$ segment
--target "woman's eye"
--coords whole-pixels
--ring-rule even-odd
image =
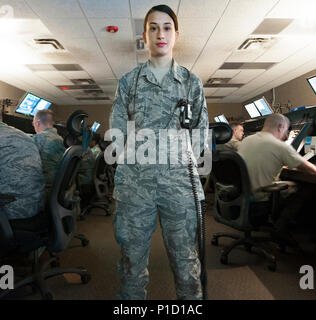
[[[155,31],[156,29],[156,27],[150,27],[151,32],[152,31]]]
[[[165,31],[170,31],[172,29],[169,27],[165,27]]]

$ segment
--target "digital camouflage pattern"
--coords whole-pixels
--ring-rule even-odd
[[[172,164],[170,160],[170,145],[168,145],[167,164],[119,164],[116,170],[114,196],[116,200],[116,209],[113,219],[116,239],[121,248],[121,258],[118,265],[121,282],[121,286],[119,294],[119,299],[145,299],[148,280],[148,272],[147,268],[151,237],[156,227],[157,210],[158,210],[164,241],[172,270],[174,274],[177,297],[181,299],[201,299],[202,295],[200,279],[200,265],[197,249],[197,221],[192,189],[186,164]],[[190,80],[187,70],[173,61],[173,66],[167,74],[160,85],[151,71],[148,60],[143,66],[139,66],[120,79],[110,119],[110,128],[118,128],[127,135],[127,120],[135,120],[136,133],[139,129],[149,128],[155,131],[157,152],[159,143],[158,136],[159,129],[167,129],[171,128],[180,130],[179,114],[180,110],[176,106],[179,100],[188,98],[192,106],[193,118],[193,128],[208,129],[208,116],[202,83],[194,74],[190,73]],[[205,196],[195,167],[195,178],[199,199],[203,200]],[[138,74],[137,92],[135,97],[135,87]],[[142,143],[136,143],[136,151],[138,147]],[[188,94],[191,81],[191,90]],[[200,145],[204,144],[203,138]]]
[[[59,165],[65,151],[65,148],[63,143],[63,139],[57,132],[56,128],[47,128],[34,136],[35,145],[37,145],[41,158],[42,162],[43,172],[45,179],[46,184],[45,189],[46,196],[48,196],[51,190],[54,181],[55,175],[58,169]]]
[[[44,207],[44,190],[45,182],[42,170],[42,165],[39,152],[32,138],[28,136],[23,132],[15,128],[9,126],[0,121],[0,193],[7,194],[15,196],[16,201],[8,204],[4,207],[0,208],[0,214],[5,213],[9,219],[20,219],[29,218],[39,213]]]

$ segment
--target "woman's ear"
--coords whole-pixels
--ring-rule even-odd
[[[175,40],[177,41],[179,37],[179,31],[174,32],[176,33]]]
[[[143,39],[145,44],[147,44],[146,37],[146,33],[145,30],[142,34]]]

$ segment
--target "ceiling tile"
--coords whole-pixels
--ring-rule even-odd
[[[146,3],[142,0],[130,0],[132,17],[135,19],[143,19],[148,11],[154,6],[162,4],[160,0],[146,0]],[[178,4],[179,6],[179,0],[164,0],[163,3],[169,6],[177,15]]]
[[[9,19],[13,18],[16,19],[37,19],[38,17],[27,5],[24,1],[18,0],[12,0],[8,1],[8,0],[3,1],[4,0],[0,1],[0,19],[4,18]]]
[[[197,19],[206,18],[211,18],[216,21],[223,13],[226,7],[230,0],[213,1],[205,0],[182,0],[180,3],[178,15],[179,18],[199,18]]]
[[[58,71],[40,71],[36,72],[36,75],[46,80],[54,85],[71,85],[72,83],[70,80],[65,77],[64,77],[62,73]]]
[[[129,6],[129,0],[79,0],[80,5],[83,10],[85,14],[89,18],[125,18],[130,17]]]
[[[43,18],[42,21],[52,34],[52,35],[58,39],[61,39],[61,43],[63,38],[70,38],[74,39],[79,38],[90,38],[95,37],[90,27],[85,18],[57,18],[53,19],[47,18]]]
[[[36,14],[43,18],[83,18],[84,16],[81,9],[76,0],[51,0],[47,1],[43,0],[25,0],[27,3]]]

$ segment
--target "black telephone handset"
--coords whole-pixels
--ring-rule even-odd
[[[180,109],[180,121],[181,127],[186,129],[190,129],[192,122],[192,113],[191,106],[188,101],[189,100],[184,99],[180,99],[177,105]]]

